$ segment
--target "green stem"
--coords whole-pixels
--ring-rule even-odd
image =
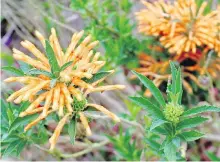
[[[113,29],[113,28],[106,26],[105,25],[105,24],[101,22],[98,18],[93,12],[86,8],[85,7],[85,11],[86,11],[88,16],[92,18],[96,21],[98,25],[104,29],[105,29],[112,33],[117,37],[119,37],[119,36],[118,32]]]

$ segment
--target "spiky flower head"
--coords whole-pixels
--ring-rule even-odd
[[[157,36],[164,47],[169,49],[169,53],[175,53],[180,54],[183,52],[191,52],[195,53],[198,46],[200,47],[205,46],[209,47],[209,49],[215,49],[220,56],[219,50],[220,46],[219,37],[219,16],[220,10],[215,10],[205,15],[204,11],[207,5],[205,0],[199,8],[194,0],[177,0],[172,5],[170,1],[166,2],[161,0],[162,1],[155,1],[152,3],[144,1],[142,2],[148,9],[144,9],[137,13],[137,17],[139,25],[139,31],[147,35]]]
[[[204,84],[204,78],[207,74],[209,74],[212,80],[216,79],[220,76],[219,75],[218,71],[220,70],[220,59],[218,58],[213,58],[209,60],[209,64],[205,64],[205,60],[207,59],[207,54],[206,56],[207,51],[203,51],[205,52],[204,54],[198,51],[197,50],[197,54],[191,53],[183,53],[179,56],[172,57],[170,60],[177,62],[181,65],[183,61],[189,59],[195,62],[195,64],[193,65],[182,66],[183,81],[183,86],[189,94],[193,94],[193,89],[191,85],[192,82],[196,84],[199,88],[207,89],[208,84]],[[167,81],[171,76],[170,74],[169,61],[163,60],[158,61],[154,58],[153,57],[143,53],[139,54],[139,59],[140,67],[134,70],[146,76],[151,79],[156,86],[159,87],[162,83]],[[148,88],[145,92],[145,95],[149,97],[151,96],[151,93]],[[137,77],[134,75],[130,78],[133,79]],[[200,76],[204,76],[202,79],[202,81]]]
[[[167,106],[165,107],[164,112],[165,118],[169,121],[170,121],[175,124],[177,124],[179,121],[180,116],[181,116],[184,111],[183,107],[181,105],[171,102],[165,105]]]
[[[99,61],[100,52],[94,53],[92,49],[98,44],[98,41],[91,42],[91,36],[90,35],[80,42],[84,32],[82,31],[73,35],[70,43],[65,53],[61,47],[57,38],[55,29],[51,28],[51,34],[48,42],[37,30],[35,34],[41,42],[46,51],[46,55],[38,49],[37,49],[35,45],[28,41],[22,41],[21,45],[32,53],[36,57],[33,58],[16,49],[13,49],[13,57],[17,60],[25,62],[33,67],[25,76],[19,77],[11,77],[5,80],[5,82],[19,82],[24,84],[24,87],[10,95],[7,100],[9,102],[13,101],[18,104],[23,101],[30,101],[31,103],[29,107],[20,114],[20,118],[31,114],[40,113],[37,119],[28,124],[25,128],[26,131],[38,123],[52,113],[57,113],[61,118],[52,136],[49,141],[51,145],[50,150],[54,149],[57,140],[65,123],[69,121],[74,115],[78,114],[82,123],[86,129],[87,135],[91,135],[91,131],[86,118],[83,112],[87,106],[93,107],[109,116],[116,121],[121,121],[117,116],[106,109],[102,106],[88,103],[86,98],[89,93],[100,91],[120,89],[126,88],[122,85],[118,85],[98,86],[98,84],[104,80],[108,75],[113,73],[113,70],[106,72],[100,77],[99,69],[104,66],[105,61]]]

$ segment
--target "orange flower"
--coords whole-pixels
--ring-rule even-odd
[[[214,49],[218,54],[220,50],[219,33],[219,29],[220,17],[219,19],[220,9],[211,12],[206,15],[203,14],[205,8],[208,2],[204,1],[200,7],[197,6],[195,0],[179,0],[171,4],[170,2],[156,1],[152,3],[147,2],[143,1],[143,3],[148,9],[144,9],[137,13],[137,17],[139,25],[139,31],[147,35],[151,35],[159,37],[161,44],[166,48],[168,48],[170,53],[176,53],[179,55],[184,52],[191,52],[196,53],[197,47],[207,46],[210,49]]]
[[[118,117],[100,105],[92,104],[87,103],[86,97],[89,93],[108,90],[122,89],[126,86],[120,85],[97,86],[99,83],[103,81],[106,77],[114,72],[114,70],[108,71],[108,75],[91,83],[85,81],[92,78],[106,62],[104,61],[99,61],[100,53],[93,53],[92,49],[98,44],[98,41],[91,42],[91,35],[87,36],[80,44],[79,41],[83,35],[83,31],[74,34],[69,46],[65,52],[62,50],[56,35],[55,29],[52,28],[50,37],[49,38],[49,45],[52,49],[57,60],[57,64],[61,67],[68,63],[71,63],[67,67],[60,71],[54,82],[54,76],[47,75],[53,73],[54,62],[52,65],[49,59],[29,41],[25,41],[21,42],[21,45],[32,53],[36,58],[32,58],[17,49],[13,49],[14,54],[13,55],[16,60],[22,61],[34,67],[34,70],[42,73],[34,73],[34,75],[27,75],[20,77],[11,77],[5,80],[5,82],[19,82],[25,84],[25,86],[8,97],[7,101],[9,102],[14,101],[15,103],[19,103],[23,101],[31,101],[30,106],[20,114],[20,118],[30,114],[41,113],[37,118],[25,127],[25,131],[26,131],[46,118],[50,113],[56,112],[61,118],[52,136],[49,141],[51,145],[50,150],[54,149],[57,139],[59,136],[65,123],[69,121],[74,115],[79,114],[80,118],[86,130],[88,136],[92,134],[86,118],[83,113],[84,109],[89,106],[101,111],[116,121],[121,121]],[[41,42],[44,48],[48,46],[45,42],[45,38],[37,31],[35,33]],[[44,103],[39,109],[38,106],[43,102]]]
[[[193,60],[196,64],[192,66],[190,65],[186,66],[182,66],[183,76],[183,86],[187,91],[190,94],[194,93],[193,92],[192,85],[191,87],[190,81],[194,82],[197,85],[202,88],[206,88],[207,85],[204,85],[203,81],[201,81],[203,75],[204,77],[207,73],[214,79],[218,78],[219,73],[218,72],[220,69],[220,59],[218,58],[211,60],[211,62],[206,66],[202,62],[202,58],[203,56],[205,61],[206,56],[206,54],[202,54],[201,51],[199,55],[193,54],[182,53],[181,57],[176,57],[172,58],[172,61],[175,61],[180,63],[181,64],[184,60],[189,59]],[[152,57],[143,53],[139,55],[139,57],[140,67],[135,69],[138,72],[146,76],[152,80],[157,87],[159,87],[162,83],[166,81],[171,77],[170,72],[169,65],[169,61],[158,61],[156,60]],[[145,93],[146,96],[151,96],[150,90],[146,90]],[[134,75],[130,78],[132,79],[136,78]],[[201,76],[201,77],[197,77],[197,76]]]

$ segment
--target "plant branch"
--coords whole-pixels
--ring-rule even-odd
[[[103,141],[99,143],[92,144],[91,146],[86,149],[73,154],[61,154],[60,156],[64,158],[72,158],[70,157],[75,158],[81,156],[90,152],[96,149],[105,145],[109,143],[109,140],[104,140],[106,141]]]
[[[104,25],[93,12],[86,8],[85,7],[85,11],[86,11],[88,16],[92,18],[96,21],[98,25],[104,29],[105,29],[112,33],[117,37],[119,37],[119,36],[118,32],[113,29],[113,28],[106,26],[105,27],[105,23]]]
[[[134,126],[140,129],[141,133],[144,134],[145,134],[145,130],[142,126],[142,125],[137,122],[133,121],[130,121],[126,119],[122,118],[120,118],[121,122],[125,122],[123,123]],[[92,118],[97,119],[104,119],[109,118],[109,117],[105,115],[101,115],[97,114],[97,111],[96,114],[92,114],[92,113],[85,112],[85,115]]]

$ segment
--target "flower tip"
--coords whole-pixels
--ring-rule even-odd
[[[84,30],[83,30],[78,33],[78,37],[81,38],[84,33]]]
[[[19,51],[15,48],[14,48],[11,50],[15,53],[17,53]]]
[[[123,89],[127,86],[123,85],[117,85],[115,86],[119,89]]]
[[[119,117],[115,116],[114,119],[115,122],[120,122],[121,121]]]
[[[24,133],[25,131],[26,133],[29,128],[26,126],[24,129]]]
[[[114,74],[115,70],[109,70],[108,72],[112,74],[113,72]]]
[[[91,130],[88,126],[86,129],[86,134],[87,136],[91,136],[92,134]]]
[[[23,117],[27,114],[25,112],[21,112],[19,115],[19,117]]]
[[[51,28],[51,33],[55,33],[55,28]]]

